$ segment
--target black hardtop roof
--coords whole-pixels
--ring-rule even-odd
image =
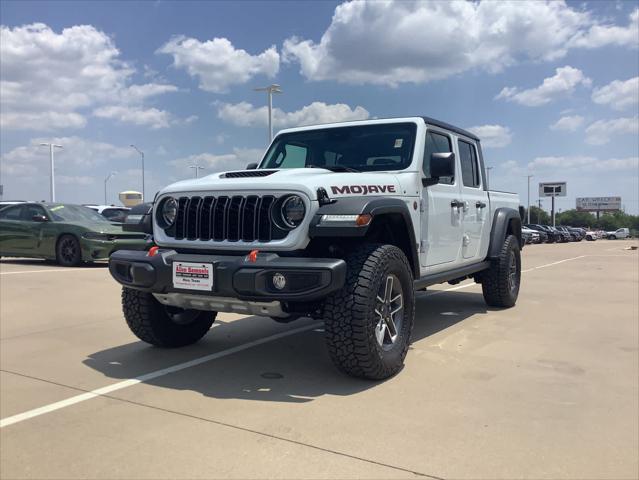
[[[480,140],[476,135],[468,131],[436,119],[430,117],[422,116],[422,117],[426,123],[435,126],[448,130],[452,131],[459,134],[475,140],[479,142]]]

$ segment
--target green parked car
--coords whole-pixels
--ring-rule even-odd
[[[0,256],[40,258],[54,260],[62,266],[76,266],[82,263],[102,259],[107,259],[112,252],[121,249],[145,250],[152,245],[151,237],[145,234],[123,231],[122,227],[113,224],[95,211],[81,205],[51,203],[22,203],[0,207]]]

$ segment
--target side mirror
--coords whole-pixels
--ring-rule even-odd
[[[254,162],[247,164],[246,170],[249,170],[256,169],[258,165],[258,163]]]
[[[32,221],[37,222],[47,222],[48,220],[48,219],[45,215],[41,215],[40,214],[32,216]]]
[[[454,176],[455,168],[455,156],[453,152],[446,152],[442,153],[432,153],[430,158],[429,167],[429,177],[421,179],[424,186],[432,185],[438,183],[439,179],[442,177]]]

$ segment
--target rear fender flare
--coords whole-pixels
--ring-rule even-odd
[[[498,208],[495,212],[493,218],[488,255],[490,259],[498,258],[510,225],[511,233],[517,237],[520,247],[523,248],[523,241],[521,231],[521,218],[518,210],[510,208]]]

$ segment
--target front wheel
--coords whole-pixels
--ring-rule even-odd
[[[480,275],[483,295],[487,305],[495,307],[511,307],[515,305],[519,293],[521,273],[521,258],[518,239],[513,235],[509,235],[504,242],[498,258],[492,260],[489,268]]]
[[[203,337],[210,329],[216,316],[215,312],[184,309],[163,305],[150,293],[123,287],[122,292],[122,305],[125,319],[131,331],[141,340],[155,346],[169,348],[181,347],[195,343]]]
[[[405,255],[399,248],[391,245],[366,245],[347,258],[347,279],[343,288],[326,299],[323,310],[326,340],[331,359],[340,370],[352,376],[375,380],[385,379],[392,376],[401,370],[408,349],[415,313],[412,271]]]
[[[609,235],[608,238],[610,240],[615,240],[618,238],[614,235]]]
[[[56,260],[59,265],[71,267],[80,265],[82,261],[82,255],[80,243],[76,237],[72,235],[64,235],[58,239],[56,247]]]

